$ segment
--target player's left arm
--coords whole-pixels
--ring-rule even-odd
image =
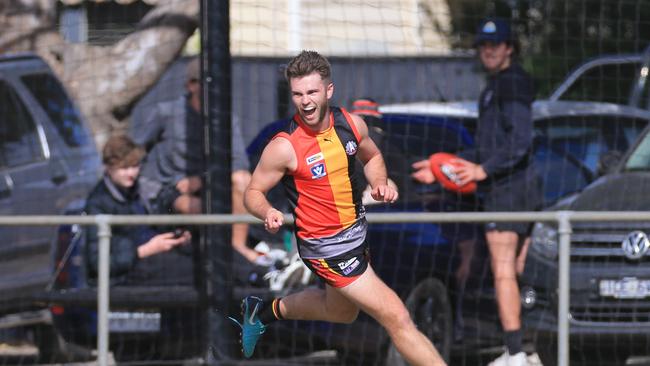
[[[376,201],[391,202],[395,202],[398,197],[398,192],[395,186],[388,184],[388,178],[386,166],[382,155],[379,149],[369,136],[368,132],[368,128],[364,120],[360,117],[355,115],[350,115],[360,136],[360,140],[358,146],[357,156],[364,165],[364,174],[372,189],[371,194]]]

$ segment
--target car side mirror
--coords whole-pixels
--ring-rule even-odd
[[[598,175],[604,175],[612,173],[616,168],[621,160],[623,155],[620,151],[615,150],[611,150],[602,154],[599,159],[597,171]]]

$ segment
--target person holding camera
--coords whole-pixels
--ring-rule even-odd
[[[112,227],[110,254],[110,275],[112,284],[145,282],[150,283],[152,279],[157,278],[164,260],[179,265],[185,257],[191,264],[191,257],[185,253],[170,253],[174,248],[188,247],[192,237],[189,232],[182,230],[160,233],[152,227],[145,225]],[[148,213],[138,193],[137,187],[141,161],[145,151],[124,134],[110,137],[104,146],[102,159],[105,166],[104,175],[88,196],[85,208],[86,215],[108,214],[113,215],[140,215]],[[86,261],[89,278],[93,283],[97,277],[98,259],[98,228],[93,225],[86,230]],[[164,259],[161,253],[169,253]],[[181,280],[175,275],[175,280]]]

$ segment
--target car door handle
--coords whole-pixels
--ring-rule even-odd
[[[50,167],[51,179],[55,184],[59,184],[65,181],[67,178],[66,170],[61,160],[53,159],[50,163]]]
[[[10,196],[13,189],[13,181],[10,176],[6,174],[2,174],[0,178],[0,199],[5,198]]]

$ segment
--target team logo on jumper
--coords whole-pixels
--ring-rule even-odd
[[[312,174],[312,179],[316,179],[321,178],[327,175],[325,168],[325,166],[322,162],[311,167],[310,166],[310,170]]]
[[[322,152],[319,152],[319,153],[312,155],[306,158],[306,162],[309,166],[310,165],[318,161],[320,161],[324,159],[324,156]]]
[[[345,150],[347,155],[353,155],[355,154],[357,150],[357,146],[356,142],[352,141],[348,141],[345,146]]]
[[[338,263],[338,265],[341,270],[343,274],[347,275],[352,272],[355,268],[357,268],[360,263],[357,258],[358,257],[354,257],[346,261]]]

